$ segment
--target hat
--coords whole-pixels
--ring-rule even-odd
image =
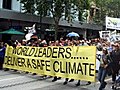
[[[22,41],[26,42],[28,40],[23,39]]]
[[[119,47],[119,44],[117,43],[114,44],[115,47]]]
[[[85,42],[83,39],[81,42]]]
[[[46,40],[44,40],[40,43],[44,44],[47,44]]]
[[[111,42],[111,44],[114,44],[114,42]]]
[[[105,47],[103,47],[103,50],[107,50],[107,48]]]

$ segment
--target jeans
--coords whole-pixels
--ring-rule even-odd
[[[100,85],[99,90],[102,90],[104,87],[105,89],[105,87],[107,83],[104,81],[107,74],[107,69],[106,69],[102,67],[100,67],[98,73],[98,80],[100,81]]]
[[[116,78],[117,74],[116,76],[116,73],[113,73],[112,76],[112,81],[115,82]]]

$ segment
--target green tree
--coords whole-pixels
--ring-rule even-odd
[[[110,0],[110,1],[107,6],[108,12],[107,11],[108,16],[115,17],[116,18],[120,18],[120,0]]]
[[[35,12],[35,1],[33,0],[16,0],[21,2],[19,3],[22,3],[23,7],[22,5],[23,8],[21,9],[24,10],[24,13],[34,14]]]
[[[95,0],[96,6],[100,8],[100,11],[96,13],[96,17],[95,15],[94,20],[96,23],[104,24],[105,22],[105,17],[107,16],[111,17],[120,18],[120,0]]]
[[[52,16],[53,20],[54,18],[55,26],[54,24],[55,28],[55,40],[57,40],[58,31],[59,27],[59,23],[60,19],[64,17],[64,19],[71,23],[74,18],[75,13],[78,12],[79,12],[79,20],[82,20],[82,14],[84,10],[84,9],[88,9],[89,7],[89,0],[19,0],[23,5],[23,7],[25,11],[25,13],[30,13],[35,14],[35,11],[39,12],[36,14],[40,15],[41,18],[45,16],[46,16],[48,11],[51,12]]]

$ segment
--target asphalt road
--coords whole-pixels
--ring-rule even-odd
[[[52,79],[54,79],[50,77],[44,78],[41,76],[29,74],[27,74],[23,72],[18,71],[16,72],[12,70],[7,71],[1,70],[0,73],[0,90],[100,90],[98,89],[99,85],[99,83],[97,80],[96,83],[93,83],[89,85],[86,85],[87,82],[83,81],[82,81],[80,86],[76,87],[75,84],[77,83],[76,79],[74,82],[69,82],[67,85],[63,85],[64,79],[64,78],[61,79],[55,82],[52,82]],[[106,80],[108,84],[107,85],[105,89],[103,90],[112,90],[111,87],[112,86],[111,82],[111,78],[109,77],[108,76]]]

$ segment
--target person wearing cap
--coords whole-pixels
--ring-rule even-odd
[[[110,54],[111,62],[112,72],[113,70],[112,75],[112,83],[114,84],[116,79],[116,75],[117,76],[120,69],[120,47],[118,43],[115,43],[113,47],[113,50]]]

